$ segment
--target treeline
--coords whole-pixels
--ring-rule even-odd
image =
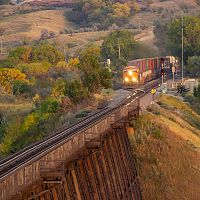
[[[93,98],[93,95],[100,92],[104,88],[111,88],[113,81],[113,75],[119,77],[123,67],[127,64],[128,60],[133,58],[138,45],[134,39],[134,33],[124,30],[119,30],[113,32],[105,38],[101,48],[92,44],[88,46],[84,49],[75,53],[75,56],[70,58],[66,61],[66,58],[61,47],[44,42],[34,45],[28,45],[14,48],[10,52],[8,58],[0,63],[0,102],[2,98],[19,99],[30,102],[34,105],[31,111],[20,114],[11,113],[10,115],[1,109],[0,112],[0,142],[1,150],[0,155],[6,155],[17,151],[30,144],[43,138],[62,124],[66,123],[65,118],[79,104]],[[111,60],[111,74],[107,64],[107,59]]]
[[[186,70],[191,76],[195,77],[199,77],[200,75],[200,17],[196,16],[185,16],[183,20],[184,24],[183,26],[184,34],[184,63],[186,66]],[[182,20],[183,19],[179,18],[177,19],[170,21],[172,22],[167,22],[165,23],[157,21],[155,25],[155,32],[156,36],[160,39],[160,44],[165,48],[167,52],[180,58],[181,61],[182,49]]]
[[[113,24],[115,24],[118,26],[124,26],[128,21],[128,17],[139,11],[139,7],[137,1],[135,0],[126,0],[122,1],[116,0],[80,0],[80,1],[76,6],[72,12],[68,14],[68,18],[75,22],[75,23],[83,25],[86,24],[90,26],[91,27],[96,27],[99,29],[106,29]]]
[[[15,152],[31,143],[41,139],[56,128],[61,117],[71,111],[74,106],[92,97],[94,93],[98,93],[103,88],[111,88],[111,74],[102,61],[101,53],[101,49],[93,44],[84,49],[75,57],[71,58],[66,62],[62,51],[54,45],[43,43],[38,45],[17,47],[11,51],[8,58],[1,63],[0,74],[0,97],[11,97],[16,96],[16,98],[27,99],[33,102],[34,106],[32,111],[22,116],[9,116],[4,112],[0,110],[0,132],[1,154],[6,155]]]

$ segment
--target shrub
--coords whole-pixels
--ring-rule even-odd
[[[39,111],[43,114],[48,113],[54,113],[58,112],[58,111],[60,108],[60,104],[56,99],[50,98],[49,99],[42,101],[42,102],[39,109],[41,110]]]
[[[77,103],[84,99],[84,98],[88,96],[88,94],[87,89],[85,89],[80,81],[76,80],[75,81],[67,82],[66,81],[65,90],[64,94],[69,97],[72,101],[72,102]]]
[[[30,94],[31,96],[32,92],[32,90],[31,92],[32,88],[31,86],[28,82],[28,81],[15,80],[13,84],[13,94],[16,95],[26,95]]]

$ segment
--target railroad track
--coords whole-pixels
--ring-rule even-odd
[[[98,122],[109,116],[122,106],[127,105],[139,98],[140,98],[150,91],[154,87],[158,86],[158,82],[157,80],[150,83],[141,90],[140,89],[136,89],[133,94],[123,100],[118,104],[114,107],[107,107],[98,111],[97,111],[91,115],[84,118],[77,123],[71,126],[57,132],[55,134],[45,138],[42,141],[35,143],[28,147],[12,155],[1,161],[0,162],[0,181],[10,174],[14,171],[22,167],[23,165],[28,164],[36,160],[37,160],[46,154],[64,143],[71,137],[77,135],[77,134],[86,130]]]

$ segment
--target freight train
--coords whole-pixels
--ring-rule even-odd
[[[128,66],[123,69],[123,84],[126,86],[133,86],[138,84],[142,84],[144,83],[160,77],[161,77],[162,72],[164,75],[164,73],[168,74],[171,72],[171,68],[176,62],[176,61],[175,57],[171,56],[165,56],[167,57],[162,57],[148,58],[133,60],[128,62]]]

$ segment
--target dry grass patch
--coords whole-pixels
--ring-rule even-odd
[[[199,117],[190,107],[190,106],[178,99],[173,97],[164,95],[158,98],[162,102],[161,106],[156,104],[147,110],[150,111],[146,113],[141,117],[143,122],[140,121],[139,126],[134,126],[136,131],[131,131],[130,137],[137,160],[137,164],[140,184],[141,186],[143,199],[150,200],[155,200],[171,199],[175,200],[184,199],[200,199],[199,189],[200,181],[200,130],[187,121],[184,115],[186,112],[192,113],[192,117],[199,119]],[[160,131],[160,137],[155,137],[155,130],[147,127],[157,127]],[[140,132],[142,140],[138,143],[136,143],[138,131]]]
[[[74,27],[74,24],[66,20],[65,15],[64,17],[65,10],[45,10],[43,11],[39,11],[26,14],[19,14],[12,16],[6,17],[2,20],[0,22],[0,27],[6,29],[6,35],[3,36],[3,41],[6,42],[17,41],[19,42],[24,36],[29,38],[32,40],[39,39],[41,34],[41,31],[45,29],[55,32],[57,34],[66,27],[70,28]]]

